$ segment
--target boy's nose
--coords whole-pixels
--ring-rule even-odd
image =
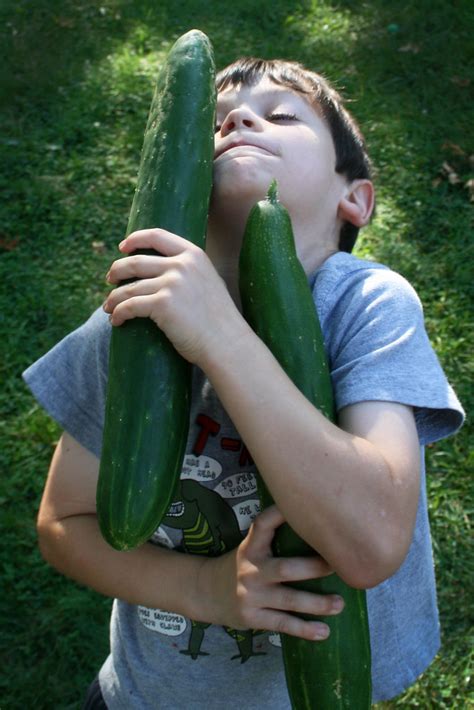
[[[221,129],[221,135],[224,136],[235,130],[240,129],[238,128],[258,129],[259,122],[258,117],[253,112],[246,108],[240,107],[229,112],[222,124]]]

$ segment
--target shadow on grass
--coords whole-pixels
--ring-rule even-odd
[[[92,0],[43,0],[34,4],[27,0],[5,0],[0,16],[3,21],[2,39],[4,58],[8,68],[3,77],[0,96],[7,97],[25,110],[29,107],[47,106],[56,99],[58,86],[79,82],[85,66],[98,61],[109,52],[114,52],[122,42],[130,42],[136,52],[145,54],[164,44],[168,46],[182,33],[196,27],[214,36],[220,45],[238,45],[244,53],[255,47],[254,34],[278,36],[283,32],[286,17],[307,3],[289,0],[277,0],[260,3],[258,8],[248,0],[232,4],[221,2],[206,3],[190,0],[165,0],[159,3],[147,0],[137,3],[130,0],[105,0],[100,4]]]

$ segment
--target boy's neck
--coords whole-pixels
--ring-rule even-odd
[[[208,227],[208,233],[206,247],[206,252],[220,276],[224,280],[235,303],[240,309],[240,300],[238,284],[239,257],[246,220],[236,214],[234,219],[227,219],[225,228],[214,220],[210,220]],[[337,238],[330,230],[318,229],[313,225],[296,224],[293,219],[293,227],[298,248],[298,255],[308,276],[315,272],[329,257],[338,252]]]
[[[240,310],[240,298],[238,284],[238,280],[239,258],[244,226],[237,229],[235,223],[229,219],[229,227],[216,232],[216,225],[210,222],[206,242],[206,252],[217,271],[226,284],[230,294]]]

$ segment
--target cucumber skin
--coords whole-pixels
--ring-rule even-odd
[[[111,546],[119,550],[131,549],[147,541],[160,524],[169,507],[180,473],[188,434],[191,390],[191,365],[178,354],[164,334],[150,319],[136,318],[112,329],[103,443],[97,492],[97,514],[102,535]],[[159,227],[176,233],[204,249],[208,209],[212,184],[216,91],[213,52],[208,37],[198,30],[192,30],[179,38],[171,49],[158,77],[145,132],[136,189],[125,234],[141,229]],[[154,250],[141,250],[153,254]]]
[[[241,251],[239,269],[239,284],[244,316],[256,333],[267,345],[288,375],[304,395],[333,422],[335,418],[329,369],[326,361],[322,333],[305,272],[296,254],[290,218],[286,210],[276,199],[276,193],[272,192],[269,199],[257,203],[249,215]],[[328,577],[291,584],[296,588],[323,594],[339,594],[344,598],[345,608],[338,616],[320,618],[330,626],[330,637],[322,642],[313,642],[282,634],[282,648],[288,692],[294,710],[364,710],[371,707],[371,671],[370,642],[365,591],[352,589],[333,573]],[[275,534],[273,549],[276,556],[297,556],[314,555],[315,551],[295,534],[288,524],[284,524]],[[274,503],[262,479],[258,476],[259,495],[264,508]],[[317,617],[301,615],[308,619]]]

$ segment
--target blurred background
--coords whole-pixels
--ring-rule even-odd
[[[246,0],[199,2],[195,0],[3,0],[0,6],[0,196],[0,454],[1,568],[0,623],[0,708],[80,709],[83,693],[107,654],[110,601],[63,578],[45,565],[37,549],[35,519],[51,455],[60,432],[29,394],[20,377],[22,370],[88,317],[106,295],[105,275],[124,233],[133,194],[144,129],[158,68],[175,39],[191,28],[200,28],[213,42],[218,69],[241,55],[294,59],[327,76],[340,90],[363,128],[375,166],[378,209],[374,222],[361,234],[355,254],[386,263],[409,279],[423,300],[429,337],[467,412],[472,404],[472,334],[474,155],[472,139],[474,6],[469,0],[363,1]],[[427,462],[430,511],[443,631],[443,650],[430,668],[408,693],[380,708],[474,708],[470,675],[472,668],[473,554],[468,525],[473,506],[471,475],[473,458],[469,422],[458,436],[430,447]]]

